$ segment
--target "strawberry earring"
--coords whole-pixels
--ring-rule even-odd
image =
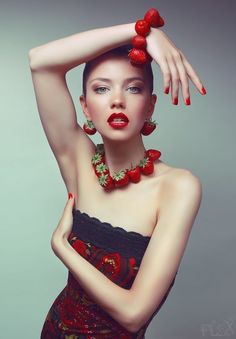
[[[87,134],[91,135],[95,134],[97,130],[96,129],[93,124],[92,120],[88,120],[88,118],[86,123],[84,123],[83,128],[83,129]]]
[[[147,118],[140,132],[142,132],[140,133],[146,136],[152,133],[155,129],[158,124],[156,122],[151,120],[151,118]]]

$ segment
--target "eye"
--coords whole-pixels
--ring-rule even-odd
[[[102,89],[108,89],[105,87],[100,86],[102,87],[97,87],[95,90],[95,92],[100,94],[101,93],[105,93],[105,90],[103,91]]]
[[[131,86],[133,87],[129,87],[128,89],[132,89],[132,93],[137,93],[141,92],[141,88],[140,88],[136,86]]]

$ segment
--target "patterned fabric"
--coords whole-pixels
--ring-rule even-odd
[[[139,233],[131,231],[127,231],[121,227],[115,227],[94,217],[89,216],[88,214],[77,209],[73,211],[73,226],[68,241],[75,250],[89,262],[116,284],[126,289],[130,289],[138,271],[144,254],[151,237],[144,236]],[[145,332],[149,323],[164,303],[175,281],[175,277],[170,286],[161,303],[150,318],[148,322],[136,333],[132,333],[128,331],[117,322],[94,301],[90,298],[71,273],[69,270],[67,284],[54,301],[46,317],[41,334],[40,339],[140,339],[145,338]]]

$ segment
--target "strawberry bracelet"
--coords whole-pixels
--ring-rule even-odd
[[[147,43],[146,42],[146,37],[149,33],[151,27],[160,27],[164,26],[164,21],[157,10],[154,8],[150,8],[146,13],[143,19],[137,20],[135,26],[135,30],[137,34],[132,38],[131,43],[133,47],[129,52],[128,55],[130,59],[131,64],[135,66],[139,65],[143,65],[147,63],[152,61],[152,57],[150,56],[146,50]]]

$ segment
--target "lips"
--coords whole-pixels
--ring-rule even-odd
[[[122,121],[129,122],[129,119],[128,118],[124,113],[120,112],[118,113],[112,113],[108,119],[107,121],[110,122],[114,120],[114,119],[118,119],[118,118],[122,120]]]

